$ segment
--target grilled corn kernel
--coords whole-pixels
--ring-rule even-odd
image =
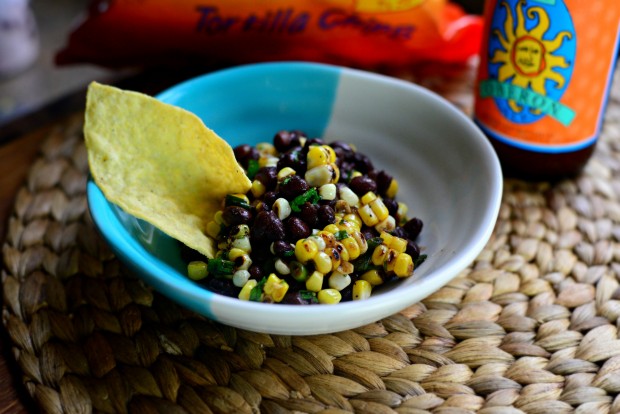
[[[190,279],[197,281],[205,278],[208,276],[207,263],[203,261],[191,261],[187,267],[187,274]]]
[[[374,269],[366,271],[364,274],[362,274],[361,278],[369,283],[373,286],[379,285],[383,283],[384,282],[379,271],[378,271]]]
[[[239,224],[241,225],[237,225],[230,229],[230,237],[237,239],[245,237],[248,237],[250,233],[250,229],[248,225],[246,224]]]
[[[359,231],[356,231],[351,233],[351,237],[353,237],[357,243],[359,247],[360,251],[360,254],[364,254],[368,249],[368,245],[366,239],[363,234]]]
[[[334,234],[338,233],[340,230],[336,224],[330,224],[326,226],[325,226],[323,230],[326,232],[328,232]]]
[[[335,163],[337,159],[336,153],[335,152],[332,147],[328,145],[325,145],[323,146],[328,153],[329,155],[329,162],[331,163]]]
[[[310,239],[300,239],[296,242],[295,249],[295,255],[298,261],[302,263],[306,263],[310,260],[314,258],[318,251],[318,247],[314,241]]]
[[[341,255],[336,248],[332,247],[326,247],[325,252],[329,257],[331,261],[331,270],[335,270],[340,266],[341,262]]]
[[[247,253],[251,253],[252,250],[251,245],[250,238],[246,236],[238,239],[234,239],[230,247],[237,248],[246,252]]]
[[[386,197],[394,199],[398,191],[398,184],[397,180],[393,178],[389,185],[387,190],[386,191]]]
[[[340,255],[341,261],[346,261],[350,260],[349,254],[347,250],[344,245],[340,242],[336,242],[334,247]]]
[[[335,199],[337,194],[337,189],[336,185],[332,183],[322,185],[319,189],[319,194],[321,198],[321,199],[326,200],[331,200],[330,201]]]
[[[280,302],[283,298],[287,291],[289,287],[287,282],[279,278],[275,273],[271,273],[268,277],[266,282],[263,288],[263,292],[268,295],[276,302]]]
[[[341,264],[336,270],[344,274],[351,274],[355,270],[353,264],[347,261],[342,261]]]
[[[277,167],[277,166],[279,159],[278,157],[268,155],[266,156],[260,156],[258,162],[259,167]]]
[[[317,296],[319,303],[324,304],[336,304],[341,301],[342,297],[339,291],[335,289],[329,288],[327,289],[323,289],[319,291]]]
[[[399,253],[395,251],[396,250],[390,248],[387,253],[386,257],[384,261],[384,268],[389,272],[393,272],[396,262],[397,256],[398,258]]]
[[[350,206],[358,206],[359,204],[359,198],[349,187],[345,186],[341,186],[339,190],[340,195],[340,199],[346,201],[349,205]]]
[[[304,177],[309,186],[314,187],[320,187],[323,185],[337,182],[339,177],[339,171],[338,167],[334,164],[326,164],[317,166],[316,166],[307,170]]]
[[[324,242],[325,248],[333,247],[337,241],[335,236],[334,233],[330,232],[326,230],[322,230],[318,232],[316,236],[321,238]],[[336,231],[338,231],[337,227],[336,226]]]
[[[348,232],[349,233],[354,231],[358,231],[359,229],[354,222],[350,222],[344,219],[342,219],[336,223],[336,225],[341,232],[343,230]]]
[[[353,285],[352,292],[352,300],[363,300],[369,298],[371,294],[372,290],[372,285],[367,281],[362,279],[358,279]]]
[[[376,215],[372,209],[370,205],[363,205],[358,209],[358,213],[363,222],[368,226],[371,227],[377,224],[379,221]]]
[[[246,254],[246,252],[240,249],[236,248],[232,248],[228,253],[228,256],[229,260],[234,262],[237,258],[242,256]]]
[[[214,238],[218,237],[221,230],[221,228],[220,224],[219,224],[214,221],[210,221],[207,225],[207,233],[210,237]]]
[[[389,232],[393,231],[396,227],[396,223],[394,217],[388,215],[388,217],[376,224],[374,227],[378,232],[382,232],[384,231]]]
[[[296,171],[290,167],[285,167],[281,169],[280,169],[277,174],[277,180],[280,181],[284,180],[285,178],[296,174]]]
[[[360,248],[358,244],[355,239],[351,237],[346,237],[348,238],[345,238],[340,241],[344,246],[347,251],[349,258],[348,260],[354,260],[359,257],[360,253],[361,253]]]
[[[327,151],[325,146],[319,145],[313,145],[309,147],[307,155],[307,168],[312,170],[312,168],[330,163],[330,153]]]
[[[258,282],[254,279],[249,279],[243,286],[238,296],[239,299],[244,300],[249,300],[252,289],[257,286]]]
[[[319,292],[322,288],[324,276],[323,274],[317,271],[313,271],[306,281],[306,289],[315,292]]]
[[[369,204],[373,201],[377,199],[377,197],[375,193],[371,191],[368,192],[362,196],[360,200],[362,204]]]
[[[401,202],[396,203],[398,204],[397,215],[401,220],[406,220],[406,218],[408,211],[408,207],[405,203]]]
[[[317,234],[309,236],[308,239],[311,240],[317,245],[318,251],[323,251],[326,247],[326,243],[324,239],[318,235],[318,231]]]
[[[232,280],[233,284],[238,287],[243,287],[245,284],[250,278],[250,274],[248,270],[237,270],[233,275]]]
[[[393,235],[385,231],[381,232],[380,233],[380,237],[385,245],[389,247],[390,247],[392,241],[394,237]]]
[[[386,260],[389,249],[385,244],[381,244],[377,246],[376,246],[372,254],[371,259],[372,263],[377,266],[382,266]]]
[[[407,240],[404,239],[399,237],[393,237],[391,243],[390,241],[389,247],[395,250],[400,253],[404,253],[406,251],[407,245]]]
[[[273,203],[272,210],[280,220],[284,220],[289,217],[292,211],[291,207],[288,201],[284,198],[279,198]]]
[[[369,203],[369,204],[372,210],[375,214],[377,217],[378,221],[382,221],[388,217],[389,215],[389,211],[388,209],[380,198],[378,198]]]
[[[252,183],[251,187],[251,191],[254,197],[257,198],[261,197],[265,192],[266,191],[266,187],[258,180],[254,180]]]
[[[360,230],[363,224],[363,223],[359,215],[355,213],[350,213],[344,215],[343,219],[349,222],[354,224],[357,228],[358,232]]]
[[[411,275],[414,270],[414,266],[412,258],[409,254],[405,253],[400,253],[396,259],[396,262],[394,266],[394,273],[399,277],[407,277]]]
[[[328,282],[329,287],[340,291],[350,285],[351,279],[350,275],[341,273],[335,270],[329,277]]]
[[[279,258],[275,261],[274,265],[275,269],[279,274],[283,275],[287,275],[291,273],[291,270],[289,266],[284,262],[280,259]]]
[[[324,274],[329,273],[332,269],[332,261],[330,257],[326,253],[321,251],[316,254],[313,258],[313,260],[316,270]]]

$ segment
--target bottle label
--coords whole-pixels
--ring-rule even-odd
[[[581,0],[489,0],[486,4],[487,24],[475,92],[475,120],[487,134],[507,144],[532,151],[553,153],[575,151],[591,145],[598,136],[614,68],[620,31],[620,0],[600,0],[589,2]]]

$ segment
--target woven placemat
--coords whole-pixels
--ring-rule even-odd
[[[54,413],[289,413],[293,412],[422,413],[620,413],[620,342],[618,338],[620,230],[620,89],[612,93],[602,138],[595,155],[581,176],[555,185],[506,180],[500,215],[492,238],[474,263],[444,288],[400,313],[361,328],[328,335],[293,337],[254,333],[217,324],[186,310],[149,289],[139,280],[127,275],[94,229],[86,205],[85,188],[88,165],[81,133],[81,114],[60,125],[48,138],[16,199],[3,248],[3,318],[26,388],[42,411]],[[468,96],[452,96],[467,106]]]

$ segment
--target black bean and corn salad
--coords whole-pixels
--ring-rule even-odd
[[[207,226],[207,234],[217,241],[218,253],[214,259],[191,260],[188,265],[188,276],[215,292],[245,300],[274,303],[303,304],[329,304],[369,298],[374,287],[411,276],[414,270],[424,259],[416,240],[424,225],[419,218],[407,219],[407,205],[395,200],[398,189],[398,181],[384,171],[375,169],[369,158],[347,143],[335,141],[327,145],[322,139],[310,139],[301,131],[280,131],[273,137],[273,143],[261,143],[254,147],[243,145],[234,148],[235,157],[253,183],[247,194],[231,194],[226,197],[223,207]]]

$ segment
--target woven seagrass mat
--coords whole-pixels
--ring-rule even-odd
[[[43,411],[58,413],[239,413],[342,412],[373,413],[620,413],[620,340],[617,335],[620,312],[620,88],[612,93],[602,138],[595,155],[581,176],[555,185],[506,180],[502,207],[492,239],[476,260],[454,280],[429,297],[398,314],[358,329],[326,335],[295,337],[254,333],[216,324],[178,306],[126,274],[92,226],[85,199],[87,160],[81,134],[81,115],[61,125],[48,138],[16,199],[3,248],[3,320],[28,391]],[[467,107],[467,95],[451,96]]]

